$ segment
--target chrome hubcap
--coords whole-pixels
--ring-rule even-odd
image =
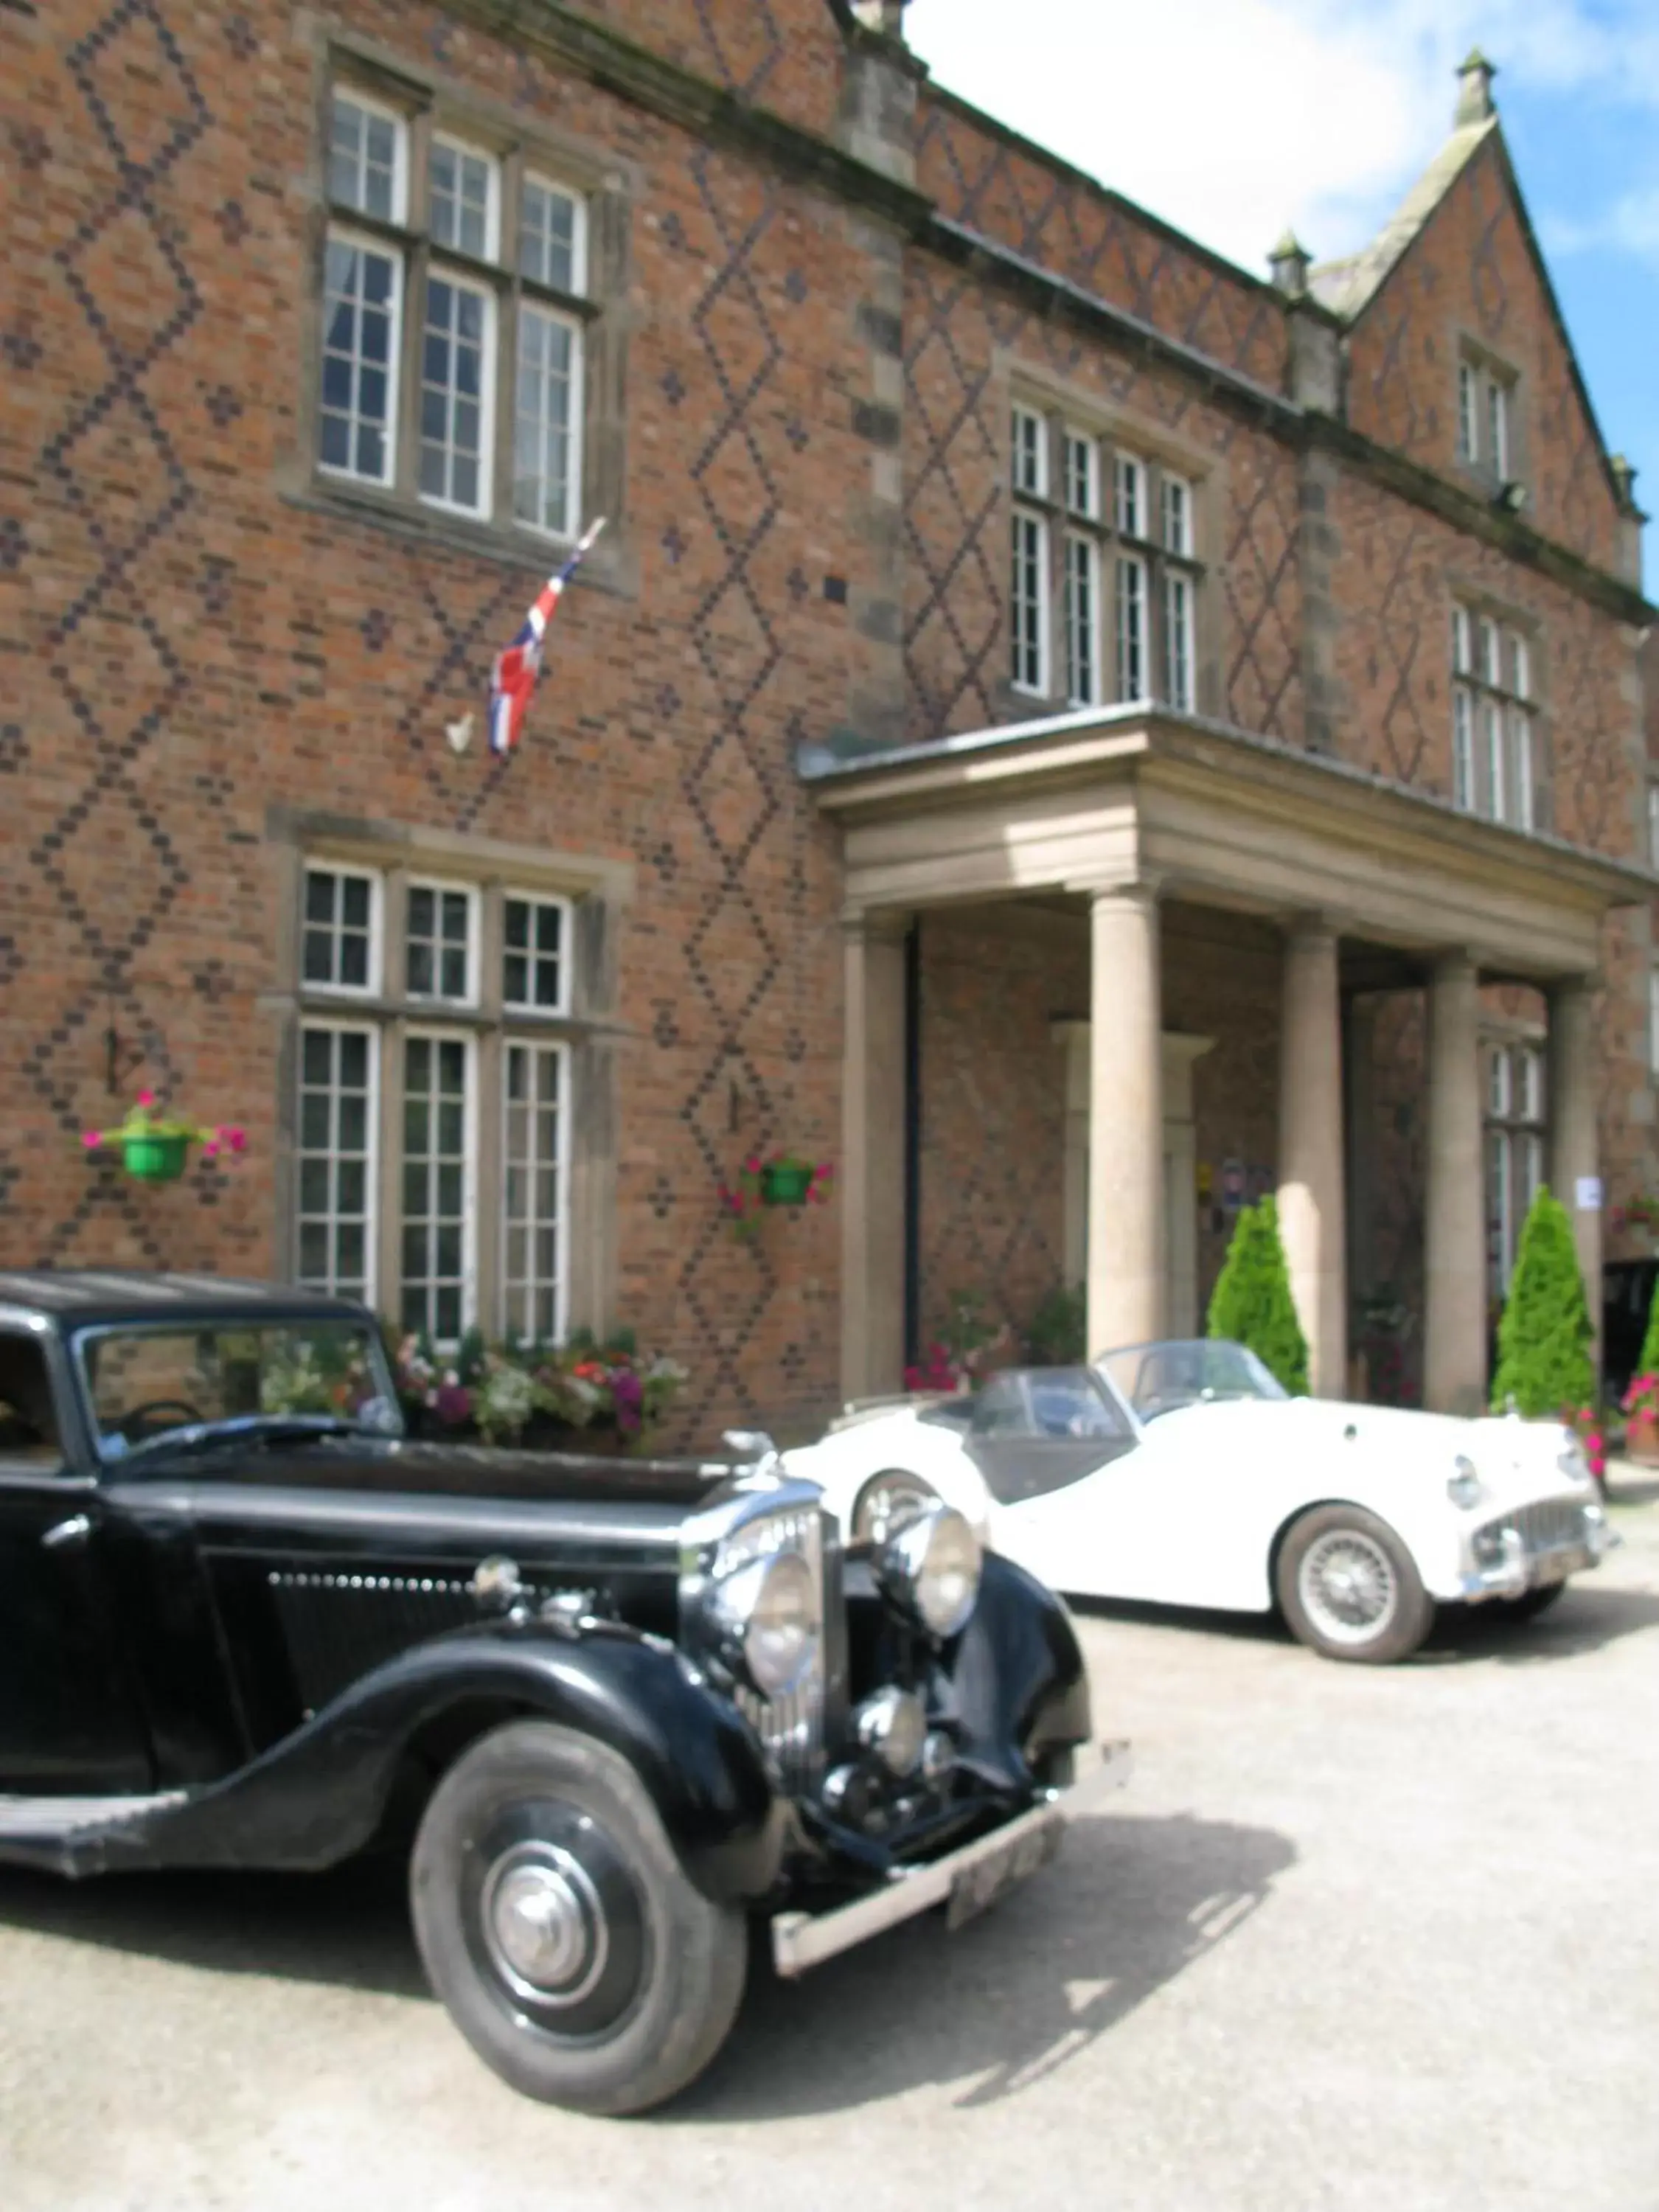
[[[1395,1573],[1384,1549],[1368,1535],[1356,1529],[1338,1529],[1319,1538],[1304,1556],[1298,1572],[1298,1594],[1304,1611],[1319,1633],[1331,1642],[1354,1646],[1370,1642],[1385,1628],[1395,1608],[1398,1593]]]
[[[609,1949],[609,1935],[603,1904],[587,1872],[570,1852],[550,1842],[531,1840],[514,1846],[494,1863],[485,1881],[483,1895],[483,1930],[494,1965],[504,1981],[520,1995],[543,2006],[574,2006],[592,1990],[604,1972]]]

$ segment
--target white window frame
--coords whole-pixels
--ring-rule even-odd
[[[568,1019],[570,1012],[574,921],[574,904],[568,896],[506,885],[500,893],[501,919],[501,951],[502,967],[501,983],[503,1014],[514,1023]],[[557,1003],[551,1007],[511,999],[507,995],[506,963],[510,953],[506,940],[506,909],[509,902],[528,903],[533,914],[538,908],[553,909],[560,914],[559,992]],[[532,982],[537,956],[532,947],[526,956],[531,963],[530,973]]]
[[[1097,442],[1088,434],[1067,424],[1062,430],[1062,448],[1064,465],[1064,502],[1067,514],[1094,523],[1100,520],[1100,455]]]
[[[1016,506],[1011,526],[1011,590],[1010,617],[1013,652],[1011,680],[1012,690],[1029,696],[1046,697],[1050,684],[1050,551],[1047,519]],[[1034,601],[1027,597],[1023,588],[1022,572],[1034,567],[1036,588]],[[1031,659],[1027,647],[1035,643],[1036,675],[1025,673]]]
[[[1480,457],[1480,410],[1477,373],[1472,362],[1462,361],[1458,363],[1458,459],[1466,465],[1477,465]]]
[[[479,1042],[473,1034],[439,1024],[410,1023],[403,1033],[398,1094],[399,1159],[406,1182],[408,1158],[404,1133],[409,1099],[408,1047],[412,1042],[438,1045],[459,1044],[463,1048],[466,1095],[463,1118],[460,1306],[460,1328],[456,1336],[440,1336],[428,1322],[424,1330],[440,1349],[451,1349],[476,1322],[478,1310],[477,1237],[479,1146]],[[403,1264],[403,1242],[411,1221],[404,1189],[400,1190],[398,1223],[399,1243],[398,1300],[398,1326],[405,1330],[410,1326],[404,1318],[410,1285]],[[429,1273],[427,1279],[428,1311],[432,1289],[440,1279]]]
[[[1483,763],[1486,780],[1486,812],[1492,820],[1500,823],[1507,822],[1507,798],[1505,720],[1503,707],[1492,696],[1482,696],[1479,708]]]
[[[375,1000],[381,995],[385,972],[384,928],[384,879],[378,872],[319,857],[307,857],[301,871],[298,959],[299,987],[307,994],[348,1001]],[[336,981],[321,982],[305,975],[305,938],[312,926],[307,913],[309,880],[313,875],[329,875],[342,882],[347,879],[366,882],[369,888],[368,981],[362,986]],[[339,924],[329,925],[337,937]]]
[[[1509,396],[1507,386],[1495,376],[1488,375],[1486,383],[1488,441],[1491,449],[1491,464],[1499,483],[1508,482],[1510,477],[1510,455]]]
[[[1118,703],[1138,704],[1150,702],[1150,606],[1147,562],[1141,555],[1118,550],[1114,574],[1114,605],[1116,650],[1116,696]],[[1132,574],[1137,580],[1134,591],[1126,592],[1126,582]],[[1139,683],[1131,684],[1131,659],[1135,663]],[[1128,617],[1132,607],[1139,617],[1132,628]]]
[[[533,1270],[534,1240],[538,1231],[533,1215],[526,1226],[526,1255],[533,1271],[514,1286],[509,1274],[508,1178],[511,1167],[508,1141],[510,1103],[507,1061],[514,1050],[528,1054],[533,1066],[542,1056],[553,1059],[557,1067],[558,1149],[556,1170],[554,1327],[550,1340],[540,1340],[533,1331],[521,1331],[526,1340],[562,1343],[569,1329],[570,1200],[572,1184],[572,1147],[570,1140],[571,1058],[568,1042],[512,1034],[501,1039],[499,1222],[499,1293],[504,1334],[520,1325],[513,1310],[514,1291],[533,1299],[541,1285]],[[537,1170],[533,1161],[527,1170],[533,1176]],[[532,1126],[536,1109],[532,1102],[530,1110]]]
[[[1114,454],[1114,486],[1113,521],[1117,535],[1145,544],[1150,534],[1150,517],[1147,512],[1147,466],[1139,455],[1120,451]]]
[[[573,542],[580,534],[583,505],[584,427],[586,404],[585,380],[585,331],[580,319],[538,300],[524,300],[519,308],[513,379],[512,486],[511,513],[517,528],[554,542]],[[566,514],[559,527],[526,517],[519,512],[518,434],[523,407],[523,334],[529,315],[559,325],[568,331],[571,345],[570,386]]]
[[[1452,779],[1453,804],[1461,811],[1473,812],[1475,809],[1475,773],[1474,737],[1474,701],[1472,693],[1462,684],[1453,688]]]
[[[1161,493],[1164,550],[1179,559],[1190,560],[1194,557],[1193,519],[1194,512],[1193,487],[1187,479],[1167,471],[1162,478]]]
[[[330,225],[325,237],[321,339],[317,357],[318,469],[337,480],[389,487],[396,481],[406,299],[404,254],[381,239],[337,222]],[[378,476],[354,465],[325,460],[321,455],[321,425],[325,416],[338,412],[324,406],[324,388],[331,308],[326,272],[327,249],[337,245],[361,256],[369,252],[390,264],[392,275],[389,309],[388,357],[385,371],[387,385],[387,414],[382,432],[384,469]],[[351,428],[350,445],[355,456],[361,416],[357,406],[363,358],[360,350],[352,356],[354,379],[351,412],[345,417]],[[362,299],[355,302],[361,348]]]
[[[434,218],[434,183],[431,159],[428,161],[426,232],[437,251],[495,264],[501,261],[501,173],[500,161],[488,149],[447,131],[434,131],[430,143],[433,149],[442,149],[459,156],[461,161],[471,161],[482,164],[485,169],[486,191],[483,215],[484,241],[482,252],[477,253],[455,239],[440,238]],[[459,211],[466,204],[458,198],[455,204]]]
[[[1093,538],[1078,532],[1067,532],[1063,539],[1064,565],[1066,666],[1067,705],[1076,708],[1098,705],[1102,700],[1101,658],[1102,638],[1099,549]],[[1079,633],[1086,629],[1088,642],[1086,665],[1079,651]],[[1087,601],[1086,608],[1079,609],[1079,580]]]
[[[1653,1077],[1659,1078],[1659,963],[1650,969],[1649,981],[1649,1067]]]
[[[476,884],[423,875],[409,878],[404,905],[402,955],[406,996],[411,1005],[425,1009],[476,1009],[480,1005],[482,969],[482,902],[480,887]],[[435,992],[418,993],[408,983],[412,894],[417,891],[430,891],[441,901],[444,896],[460,895],[467,904],[467,968],[466,994],[463,999]],[[440,936],[433,939],[435,979],[441,966],[441,955],[444,939]]]
[[[1036,410],[1016,401],[1011,409],[1011,483],[1016,496],[1045,500],[1048,495],[1048,424],[1044,417]]]
[[[526,170],[521,185],[517,273],[527,282],[553,291],[567,291],[570,296],[585,297],[587,290],[588,210],[585,197],[563,182],[539,170]],[[574,210],[571,251],[571,282],[568,287],[557,286],[550,278],[526,269],[523,258],[524,229],[522,210],[524,191],[536,190],[566,201]]]
[[[495,459],[495,428],[497,342],[497,300],[492,287],[440,264],[428,269],[423,291],[421,333],[421,362],[416,395],[421,418],[416,430],[416,493],[422,505],[479,521],[491,520]],[[434,284],[447,284],[453,293],[471,295],[481,301],[483,308],[480,364],[478,473],[479,503],[475,506],[421,488],[422,465],[428,445],[424,428],[424,400],[429,389],[423,366]],[[447,391],[447,421],[443,451],[447,458],[446,476],[453,478],[454,462],[460,450],[453,443],[453,414],[461,397],[453,377],[453,349],[462,342],[454,331],[444,333],[452,351],[452,381]]]
[[[1175,711],[1190,713],[1194,710],[1195,691],[1194,652],[1195,648],[1194,594],[1193,577],[1183,570],[1166,569],[1164,575],[1164,685],[1166,702]]]
[[[1659,872],[1659,782],[1650,782],[1647,791],[1648,842],[1649,846],[1648,864],[1650,869]]]
[[[335,1228],[341,1218],[331,1202],[337,1193],[337,1090],[331,1094],[334,1101],[330,1151],[322,1156],[308,1151],[303,1143],[304,1040],[308,1032],[361,1036],[367,1039],[366,1147],[363,1157],[365,1179],[363,1303],[374,1307],[379,1297],[379,1266],[382,1026],[377,1022],[307,1011],[300,1016],[295,1068],[294,1192],[292,1214],[295,1279],[307,1285],[336,1292],[339,1279],[333,1267]],[[300,1263],[304,1223],[320,1219],[328,1224],[330,1236],[330,1279],[325,1285],[302,1274]],[[301,1212],[301,1202],[304,1163],[308,1158],[325,1157],[331,1164],[331,1207],[323,1216]]]
[[[362,91],[353,81],[343,80],[330,88],[330,118],[325,157],[327,197],[331,206],[353,212],[368,221],[386,220],[399,227],[407,223],[409,202],[409,118],[391,104]],[[388,217],[381,218],[362,204],[335,199],[331,185],[334,153],[332,133],[333,107],[340,101],[391,123],[393,127],[393,155],[391,208]]]

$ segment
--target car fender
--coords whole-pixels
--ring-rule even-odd
[[[447,1716],[477,1715],[483,1727],[505,1718],[543,1717],[592,1737],[627,1758],[649,1793],[690,1879],[708,1895],[725,1901],[761,1895],[774,1883],[781,1857],[787,1809],[769,1780],[759,1741],[732,1703],[713,1690],[672,1646],[608,1625],[575,1634],[503,1620],[461,1630],[415,1646],[362,1677],[295,1731],[230,1776],[100,1838],[92,1873],[125,1864],[318,1870],[352,1856],[375,1835],[411,1743]]]
[[[817,1443],[787,1453],[785,1462],[789,1475],[819,1486],[826,1505],[850,1536],[856,1500],[867,1482],[878,1474],[897,1469],[915,1474],[929,1483],[945,1504],[963,1513],[983,1538],[988,1528],[991,1499],[986,1485],[955,1432],[918,1421],[911,1413],[902,1412],[890,1417],[872,1419],[830,1434]]]

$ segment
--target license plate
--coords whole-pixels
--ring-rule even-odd
[[[946,1928],[953,1931],[994,1904],[1009,1890],[1048,1863],[1057,1853],[1064,1833],[1065,1820],[1057,1812],[1053,1819],[1024,1834],[962,1869],[954,1878],[947,1906]]]

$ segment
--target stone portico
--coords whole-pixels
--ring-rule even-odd
[[[897,1388],[915,1313],[915,1150],[908,1083],[919,1010],[906,951],[913,919],[971,916],[1002,933],[1038,920],[1087,965],[1082,1006],[1047,1008],[1062,1108],[1051,1162],[1066,1279],[1085,1282],[1090,1349],[1201,1327],[1194,1092],[1224,1021],[1237,1033],[1247,967],[1259,992],[1251,1034],[1278,1043],[1273,1161],[1285,1241],[1316,1395],[1340,1395],[1348,1385],[1350,1214],[1377,1170],[1356,1037],[1389,993],[1419,992],[1427,1004],[1424,1186],[1422,1196],[1424,1399],[1431,1407],[1472,1410],[1486,1387],[1487,1300],[1480,1038],[1484,992],[1522,984],[1547,1006],[1550,1182],[1571,1208],[1585,1280],[1600,1280],[1601,1216],[1581,1187],[1598,1176],[1597,1110],[1589,1019],[1603,917],[1651,896],[1642,872],[1559,841],[1474,819],[1431,796],[1223,725],[1139,707],[1075,712],[860,759],[808,751],[800,766],[818,805],[842,829],[846,875],[843,1388],[850,1396]]]

